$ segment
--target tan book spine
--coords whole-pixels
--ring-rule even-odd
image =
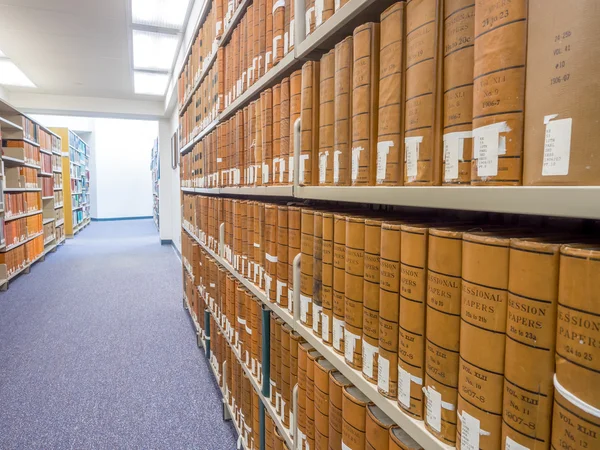
[[[265,235],[266,244],[265,253],[265,273],[264,277],[265,283],[265,291],[270,302],[276,302],[277,291],[278,263],[278,250],[277,245],[278,223],[278,206],[273,204],[265,204],[265,226],[266,224]]]
[[[261,206],[261,202],[254,202],[254,213],[253,217],[254,221],[254,255],[253,260],[254,264],[252,276],[252,280],[255,285],[260,286],[262,285],[262,276],[264,269],[262,262],[262,253],[263,249],[261,244],[263,233],[261,226],[261,213],[260,215]]]
[[[473,105],[473,129],[474,141],[471,179],[471,183],[477,185],[520,185],[522,177],[523,133],[525,89],[527,34],[527,0],[517,0],[505,4],[490,0],[476,2],[475,11],[474,82]]]
[[[320,61],[319,108],[319,145],[318,164],[319,168],[318,185],[331,185],[333,182],[333,171],[334,131],[335,110],[334,97],[335,85],[334,81],[335,65],[335,49],[323,55]]]
[[[285,426],[289,428],[290,424],[290,413],[292,405],[292,387],[290,383],[291,378],[291,334],[293,331],[289,325],[283,324],[281,332],[281,395],[282,395],[280,408],[282,421]]]
[[[256,156],[255,152],[256,140],[256,111],[257,103],[255,102],[251,102],[248,107],[249,124],[248,129],[248,136],[246,140],[247,144],[247,163],[246,172],[247,186],[253,186],[255,183],[255,166]]]
[[[353,68],[353,37],[347,37],[335,46],[334,105],[334,136],[333,171],[333,184],[343,186],[350,184],[350,164],[352,133],[352,106],[353,102],[352,98]]]
[[[343,412],[342,417],[343,421],[342,428],[342,448],[352,450],[365,450],[366,446],[366,430],[367,408],[373,404],[366,395],[355,386],[343,387],[343,406],[342,408]]]
[[[247,19],[247,51],[248,55],[247,60],[247,66],[246,70],[247,74],[247,86],[248,88],[255,82],[254,77],[255,57],[256,57],[254,44],[255,40],[255,34],[254,36],[255,28],[254,21],[255,13],[255,9],[254,4],[249,4],[245,16]]]
[[[313,33],[316,28],[316,23],[315,4],[316,0],[305,0],[305,29],[306,37]]]
[[[346,216],[342,214],[334,214],[334,233],[333,256],[333,317],[331,325],[333,349],[339,354],[344,355],[344,331],[345,309],[345,260],[346,226]]]
[[[457,448],[475,446],[483,450],[496,450],[500,448],[501,438],[505,348],[505,341],[510,237],[482,232],[480,233],[464,233],[463,238],[463,247],[460,344],[459,393],[457,412],[459,419],[457,426]],[[462,437],[462,428],[466,423],[469,432]],[[472,432],[473,427],[480,429],[479,433]],[[482,351],[481,343],[485,343],[485,351]]]
[[[267,0],[258,0],[257,2],[259,9],[258,35],[259,39],[259,47],[257,69],[257,79],[264,75],[266,72],[266,57],[267,45],[266,41],[267,23],[266,24],[267,15],[266,6]]]
[[[319,121],[319,90],[318,86],[319,82],[320,64],[316,61],[309,61],[302,66],[301,114],[300,149],[301,151],[299,163],[299,183],[302,185],[310,185],[317,184],[317,176],[318,164],[316,152],[319,147],[318,133]]]
[[[279,184],[285,184],[291,182],[288,175],[289,169],[290,139],[290,77],[285,77],[281,83],[280,118],[280,141],[279,145],[280,151],[277,174],[275,175],[276,179]]]
[[[441,1],[435,0],[420,1],[410,0],[406,7],[406,66],[405,135],[404,139],[405,157],[404,185],[440,185],[441,148],[436,148],[437,130],[436,116],[438,64],[438,48]]]
[[[395,422],[386,415],[381,409],[374,405],[369,405],[367,408],[365,446],[366,450],[389,450],[389,433],[391,428],[395,426]]]
[[[294,206],[288,206],[288,263],[289,268],[288,273],[288,311],[293,312],[293,292],[295,288],[293,280],[293,262],[296,256],[301,253],[301,208]]]
[[[269,397],[271,405],[274,407],[276,406],[277,390],[276,374],[277,374],[276,368],[277,362],[277,346],[278,346],[276,334],[277,332],[277,322],[276,324],[277,316],[272,312],[269,317],[270,327],[270,338],[269,336],[270,347],[269,351],[270,355],[270,362],[269,366],[270,370],[270,379],[268,380],[269,384],[270,393]]]
[[[350,381],[343,375],[339,372],[333,370],[329,375],[329,449],[334,450],[342,450],[343,409],[343,391],[345,387],[351,386]]]
[[[378,130],[379,70],[379,24],[370,22],[355,28],[353,35],[353,63],[352,126],[351,175],[352,185],[367,185],[375,183],[376,160],[376,142]]]
[[[276,370],[274,380],[276,384],[275,389],[275,402],[276,412],[279,417],[281,417],[282,413],[282,347],[281,343],[282,337],[282,327],[284,324],[283,320],[280,318],[278,316],[275,322],[276,326],[275,336],[276,344],[276,350],[275,354],[276,358],[275,365]]]
[[[273,184],[273,176],[271,171],[273,160],[273,113],[272,109],[273,101],[272,89],[266,89],[261,95],[263,112],[262,127],[262,150],[263,154],[262,165],[262,185],[269,185]]]
[[[299,346],[304,340],[297,332],[291,331],[290,334],[290,387],[293,389],[296,384],[298,384],[298,362]],[[293,423],[293,411],[290,403],[290,423]]]
[[[262,304],[258,299],[254,299],[253,307],[253,318],[252,341],[252,348],[254,360],[251,364],[252,372],[256,379],[262,381],[262,308]]]
[[[274,27],[273,16],[273,0],[265,0],[266,13],[265,26],[266,30],[265,35],[265,68],[264,73],[266,73],[269,69],[273,67],[273,31]]]
[[[284,55],[284,49],[285,17],[286,13],[285,8],[285,0],[275,0],[273,6],[273,38],[272,42],[273,54],[273,65],[275,65],[281,60]]]
[[[344,312],[345,329],[344,334],[344,346],[345,360],[348,365],[358,370],[362,369],[363,302],[364,297],[365,233],[365,221],[363,217],[347,216],[346,220],[345,271],[345,280],[344,295],[345,299]]]
[[[276,293],[275,300],[277,304],[286,309],[288,305],[287,287],[288,279],[288,263],[289,265],[288,256],[288,207],[279,205],[277,208],[278,211],[277,220],[278,229],[277,234],[277,270]]]
[[[333,366],[330,362],[323,358],[315,361],[314,372],[314,401],[315,449],[329,449],[329,429],[330,425],[329,416],[329,378],[331,373],[335,370]]]
[[[268,413],[265,413],[265,449],[270,450],[274,450],[274,438],[275,440],[274,434],[276,429],[274,421]]]
[[[297,70],[290,75],[290,112],[289,117],[290,121],[289,146],[290,147],[288,161],[288,180],[290,183],[294,181],[294,148],[293,150],[294,142],[294,129],[296,120],[301,118],[302,105],[302,91],[303,81],[302,70]]]
[[[571,403],[556,390],[554,397],[554,402],[552,428],[552,448],[575,448],[579,449],[596,448],[600,431],[600,421],[596,415],[592,415],[589,411],[584,410]]]
[[[394,186],[403,184],[404,160],[402,149],[404,145],[404,91],[405,87],[404,78],[404,64],[405,52],[404,43],[405,13],[406,3],[402,1],[393,4],[381,14],[381,24],[379,86],[378,131],[377,140],[377,158],[375,184],[380,185],[389,185]]]
[[[290,12],[289,21],[289,42],[288,53],[294,49],[295,45],[295,1],[290,0],[289,4],[290,8],[289,7]]]
[[[387,398],[396,398],[398,386],[398,335],[400,275],[400,252],[401,234],[400,223],[384,222],[381,229],[380,285],[379,310],[379,346],[378,369],[378,391]]]
[[[263,113],[263,109],[265,108],[264,91],[256,102],[255,108],[256,122],[254,149],[255,160],[254,169],[255,186],[259,186],[263,185],[263,164],[265,147],[264,149],[265,142],[263,139],[263,133],[265,130],[265,123],[263,123],[265,116]]]
[[[322,242],[322,290],[321,297],[323,309],[321,319],[321,336],[325,344],[331,346],[332,344],[332,332],[331,328],[333,319],[333,246],[334,224],[333,212],[323,212],[323,219]]]
[[[600,382],[600,352],[599,348],[600,336],[600,296],[597,286],[600,275],[600,247],[596,245],[569,245],[562,247],[561,252],[558,303],[556,353],[556,382],[566,391],[597,410],[600,408],[600,393],[598,389]],[[592,422],[596,429],[600,423],[597,415]],[[574,406],[571,402],[565,402],[565,409]]]
[[[594,95],[587,95],[595,90],[595,77],[589,75],[598,72],[598,62],[600,58],[598,36],[596,32],[599,12],[594,2],[561,3],[555,0],[545,1],[529,1],[527,72],[527,88],[525,94],[525,129],[524,146],[527,150],[524,154],[524,185],[600,185],[600,165],[597,161],[595,148],[586,143],[598,141],[598,129],[595,117],[599,116],[598,105]],[[561,139],[560,144],[556,146],[554,139]],[[546,124],[547,116],[553,117]],[[576,25],[578,33],[572,32]]]
[[[302,443],[306,440],[307,432],[307,416],[306,412],[307,402],[307,378],[306,374],[308,363],[308,353],[314,348],[307,342],[298,344],[298,369],[297,373],[298,381],[298,394],[297,411],[298,415],[297,419],[298,435],[300,446],[300,448],[304,448]]]
[[[272,162],[269,168],[271,180],[271,184],[280,184],[279,181],[277,170],[278,163],[280,159],[281,129],[281,118],[280,114],[281,92],[281,84],[276,84],[272,90],[273,95],[272,116],[273,127],[272,130]]]
[[[314,395],[315,387],[314,389],[315,381],[315,367],[316,361],[323,358],[318,351],[314,350],[308,353],[307,368],[306,379],[307,377],[306,388],[306,413],[307,417],[306,424],[306,440],[307,448],[315,448],[315,399]]]
[[[244,275],[246,279],[253,280],[254,266],[254,247],[255,237],[254,228],[255,224],[254,219],[254,201],[249,201],[247,205],[247,219],[248,233],[247,231],[248,239],[248,243],[247,247],[248,251],[248,255],[246,263],[246,271]]]
[[[313,290],[312,313],[312,324],[313,332],[317,337],[322,337],[322,323],[321,318],[323,309],[322,294],[323,244],[323,212],[319,211],[314,211],[313,242]]]
[[[313,324],[313,311],[312,307],[313,299],[314,254],[314,211],[310,209],[302,209],[301,232],[301,246],[302,252],[301,256],[300,289],[300,319],[303,324],[310,328]]]
[[[553,398],[553,375],[555,366],[556,316],[559,276],[560,244],[550,243],[532,239],[512,239],[510,253],[508,294],[503,412],[502,447],[514,442],[531,449],[548,449],[550,445],[552,404]]]
[[[429,232],[427,295],[426,349],[425,358],[426,367],[425,388],[427,398],[425,420],[425,427],[439,439],[450,445],[454,445],[456,441],[456,413],[458,386],[461,294],[462,252],[462,232],[451,229],[431,228]]]

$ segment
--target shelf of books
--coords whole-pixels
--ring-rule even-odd
[[[0,140],[2,144],[2,192],[0,196],[2,200],[0,235],[0,289],[5,290],[8,286],[8,282],[21,273],[28,272],[32,264],[43,259],[46,254],[56,249],[64,232],[62,227],[57,226],[54,207],[57,183],[62,183],[55,172],[58,156],[53,153],[60,145],[60,137],[21,113],[8,103],[0,101]]]
[[[61,199],[66,238],[72,238],[90,223],[90,172],[89,167],[91,147],[73,131],[67,128],[52,128],[62,139],[61,155],[62,159],[62,178],[67,181],[62,185]]]
[[[555,0],[457,2],[345,0],[327,1],[263,0],[223,2],[207,1],[179,81],[182,217],[182,255],[185,303],[210,361],[245,448],[334,449],[514,449],[595,447],[600,430],[599,370],[600,184],[600,161],[594,143],[599,137],[600,95],[591,48],[600,48],[599,13]]]

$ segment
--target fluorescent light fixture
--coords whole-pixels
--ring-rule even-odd
[[[169,79],[169,74],[163,74],[148,72],[134,71],[134,88],[136,94],[142,94],[162,96],[165,94]]]
[[[11,86],[30,87],[36,87],[34,83],[9,59],[0,59],[0,84],[5,85]]]
[[[137,30],[133,30],[133,51],[134,69],[159,70],[167,71],[171,69],[177,48],[178,40],[178,36]]]
[[[188,7],[189,0],[132,0],[132,20],[134,24],[148,25],[153,26],[181,30],[183,25]]]

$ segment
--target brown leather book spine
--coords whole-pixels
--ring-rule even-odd
[[[406,3],[402,1],[393,4],[381,14],[381,23],[379,87],[378,125],[376,171],[375,184],[380,185],[389,185],[394,186],[403,184],[404,160],[402,151],[404,144],[404,66],[405,50],[404,45],[405,13]]]
[[[261,77],[266,71],[266,55],[267,47],[266,38],[267,26],[266,21],[267,15],[266,6],[267,0],[258,0],[259,14],[258,30],[259,46],[257,69],[257,79]]]
[[[253,317],[252,322],[252,350],[254,359],[251,363],[251,370],[256,379],[262,381],[262,344],[261,340],[262,336],[262,304],[258,299],[254,299],[252,307],[252,313]]]
[[[275,299],[276,303],[282,307],[287,308],[288,304],[288,263],[288,210],[287,206],[278,205],[277,208],[277,269],[276,292]]]
[[[386,415],[381,409],[374,405],[369,405],[367,408],[365,446],[366,450],[389,450],[389,433],[391,428],[395,426],[395,422]]]
[[[599,11],[593,2],[575,2],[542,1],[534,0],[529,2],[529,16],[527,46],[527,88],[525,94],[525,127],[524,148],[524,185],[600,185],[600,165],[597,161],[595,146],[589,146],[587,142],[597,142],[599,137],[596,119],[600,114],[595,96],[587,94],[595,90],[595,77],[589,75],[598,72],[600,59],[598,35],[596,31]],[[579,33],[571,32],[575,25]]]
[[[352,127],[351,174],[352,185],[367,185],[375,183],[376,160],[376,138],[378,131],[378,117],[377,110],[379,95],[379,24],[370,22],[355,28],[353,35],[353,62]]]
[[[302,443],[306,440],[307,430],[307,415],[306,411],[307,403],[307,378],[306,374],[308,363],[308,354],[313,348],[309,343],[300,343],[298,346],[298,369],[297,373],[298,381],[298,394],[297,411],[298,415],[297,419],[298,435],[300,446],[300,448],[304,448]]]
[[[285,8],[285,0],[274,0],[273,5],[273,38],[272,42],[273,54],[273,65],[275,65],[281,60],[284,55],[284,51],[285,15],[286,15]]]
[[[272,90],[273,95],[272,116],[273,127],[272,130],[272,162],[269,168],[271,180],[271,184],[280,184],[277,174],[277,168],[280,157],[281,129],[280,127],[281,123],[280,113],[281,93],[281,84],[276,84]]]
[[[335,46],[334,103],[334,149],[332,167],[333,165],[333,185],[345,186],[350,184],[350,161],[352,137],[352,106],[353,102],[352,98],[353,68],[353,37],[347,37]]]
[[[333,167],[334,137],[334,128],[335,112],[334,97],[335,85],[334,81],[335,65],[335,49],[323,55],[320,62],[319,107],[319,146],[318,163],[319,169],[318,174],[318,185],[331,185],[333,182]]]
[[[436,108],[438,96],[437,87],[438,51],[439,29],[442,2],[438,0],[414,1],[407,1],[406,12],[406,66],[405,135],[404,139],[405,159],[404,185],[440,185],[441,150],[435,147],[437,137]]]
[[[293,261],[296,256],[301,253],[301,208],[293,206],[288,206],[288,268],[289,266],[288,275],[288,310],[293,313],[293,292],[295,288],[293,280]]]
[[[289,32],[289,42],[288,53],[292,51],[294,49],[295,43],[295,1],[291,0],[290,0],[289,6],[290,4]]]
[[[278,225],[278,206],[273,204],[265,204],[265,226],[266,224],[265,234],[266,245],[265,252],[265,292],[269,301],[276,302],[277,292],[278,262],[278,249],[277,245]]]
[[[262,204],[259,202],[254,202],[254,255],[253,259],[254,263],[252,278],[253,283],[258,286],[262,286],[264,267],[262,263],[263,249],[261,245],[263,234],[263,230],[261,226],[261,210]]]
[[[277,383],[277,373],[278,345],[280,345],[280,340],[278,343],[277,334],[278,328],[277,321],[277,317],[274,313],[270,313],[270,365],[270,378],[269,382],[270,386],[270,402],[273,407],[276,407],[277,401],[278,386]]]
[[[269,69],[273,67],[273,25],[274,27],[273,18],[273,0],[265,0],[266,13],[265,26],[266,29],[265,34],[265,68],[264,73],[266,73]]]
[[[291,359],[291,334],[293,331],[289,325],[283,324],[281,331],[281,395],[280,416],[283,423],[286,427],[290,428],[290,413],[292,406],[292,390],[293,386],[290,385],[291,375],[290,371]]]
[[[556,350],[556,373],[555,386],[563,392],[563,397],[568,393],[597,410],[600,408],[600,393],[598,389],[600,382],[600,352],[599,348],[600,336],[600,294],[597,288],[600,275],[600,247],[588,245],[570,245],[562,247],[561,252],[559,283]],[[563,408],[576,412],[584,407],[565,400]],[[597,414],[589,425],[591,429],[597,430],[600,422]],[[580,427],[587,427],[584,420],[580,419],[575,422]],[[556,443],[553,435],[552,444]],[[582,443],[581,448],[585,448]]]
[[[288,174],[289,168],[290,140],[290,77],[285,77],[281,83],[280,118],[280,141],[279,146],[280,150],[279,161],[277,165],[277,172],[274,176],[279,184],[285,184],[290,182]]]
[[[316,152],[319,147],[318,135],[319,119],[319,76],[320,66],[318,61],[307,61],[302,68],[301,114],[300,160],[299,161],[299,183],[302,185],[310,185],[317,184],[317,176],[318,164]]]
[[[509,258],[509,275],[507,317],[502,439],[502,448],[514,442],[531,449],[549,448],[551,431],[551,418],[553,395],[553,375],[555,366],[556,312],[558,294],[560,251],[560,244],[524,239],[512,239]]]
[[[343,412],[342,417],[343,421],[342,428],[342,445],[344,449],[355,450],[365,450],[366,446],[366,426],[367,408],[374,404],[357,387],[353,386],[343,388],[342,408]]]
[[[345,299],[344,314],[345,320],[344,343],[345,360],[348,365],[358,370],[362,369],[363,302],[364,297],[365,233],[365,219],[361,217],[347,216],[346,221],[345,270]]]
[[[329,449],[334,450],[342,450],[343,409],[343,391],[345,387],[351,386],[350,381],[343,375],[339,372],[333,370],[329,375]]]
[[[520,185],[522,180],[523,134],[527,42],[527,0],[518,0],[505,3],[492,0],[484,0],[476,3],[475,10],[474,82],[473,105],[473,155],[471,175],[471,184],[480,185]]]
[[[245,263],[245,273],[243,273],[244,277],[250,280],[253,280],[254,266],[254,244],[255,240],[254,225],[254,201],[249,201],[246,208],[247,216],[247,225],[248,229],[247,234],[248,243],[247,248],[248,253],[246,262]]]
[[[313,323],[313,315],[312,311],[313,295],[314,257],[314,211],[310,209],[302,209],[301,232],[301,246],[302,252],[301,256],[300,289],[300,319],[303,324],[308,327],[312,327]]]
[[[331,328],[333,317],[333,242],[334,226],[333,213],[324,211],[323,216],[322,245],[322,282],[321,299],[323,308],[321,318],[321,338],[325,344],[331,346],[332,340]]]
[[[273,420],[269,414],[265,412],[265,449],[270,450],[274,450],[274,442],[275,424]]]
[[[315,408],[314,401],[315,367],[316,361],[323,358],[318,351],[314,350],[308,353],[307,368],[306,379],[307,377],[306,388],[306,412],[307,418],[306,425],[306,440],[307,448],[315,448]]]
[[[313,242],[313,290],[312,313],[312,323],[313,333],[320,338],[322,334],[322,323],[321,319],[323,307],[322,299],[322,295],[323,241],[323,212],[319,211],[314,211]]]
[[[271,88],[261,92],[262,112],[262,177],[262,185],[269,185],[273,184],[273,178],[271,170],[273,159],[273,115],[272,111],[273,99]]]
[[[444,6],[444,106],[443,141],[444,145],[443,162],[443,184],[470,184],[471,176],[473,96],[474,36],[475,3],[471,0],[446,0]]]
[[[298,385],[298,362],[299,346],[304,340],[297,332],[291,331],[290,334],[290,386],[292,390],[297,383]],[[292,406],[290,403],[290,423],[293,423],[293,413]]]
[[[387,398],[396,399],[398,391],[398,336],[400,273],[400,253],[401,233],[400,224],[389,222],[383,222],[381,230],[380,285],[379,310],[379,346],[378,369],[378,391]]]
[[[306,37],[313,33],[316,28],[315,1],[319,0],[305,0],[305,29]]]
[[[600,420],[589,412],[582,409],[570,402],[557,391],[555,390],[552,426],[552,448],[579,448],[584,449],[597,447],[598,437],[600,434]]]
[[[454,445],[456,441],[456,415],[459,357],[462,256],[462,232],[444,228],[430,228],[429,235],[427,289],[427,307],[425,368],[426,366],[425,387],[426,401],[425,426],[437,438],[450,445]]]
[[[255,64],[255,56],[254,46],[255,38],[254,34],[255,28],[254,23],[255,9],[254,4],[249,4],[245,15],[247,22],[247,51],[246,84],[247,89],[255,82],[254,77],[254,71],[253,64]]]
[[[346,216],[342,214],[334,214],[334,233],[333,256],[333,318],[331,326],[333,349],[339,354],[344,355],[344,331],[345,309],[345,256],[346,234]]]
[[[505,349],[505,340],[510,239],[504,236],[487,233],[463,233],[463,246],[460,348],[459,386],[457,436],[457,448],[475,446],[483,450],[496,450],[500,448],[501,439]],[[466,425],[468,432],[462,435],[462,427]],[[482,351],[481,343],[485,343],[485,351]],[[476,434],[473,429],[479,430]]]
[[[373,383],[377,383],[377,362],[379,351],[379,294],[380,262],[381,240],[381,227],[382,221],[377,219],[365,219],[365,267],[363,295],[363,317],[362,358],[363,366],[362,371],[363,377]]]
[[[263,131],[265,131],[265,125],[263,121],[265,118],[263,111],[265,104],[263,92],[260,98],[256,101],[255,112],[256,118],[255,141],[254,149],[255,159],[255,165],[254,169],[255,179],[255,185],[260,187],[263,183],[263,171],[262,171],[264,159],[264,148],[265,142],[263,139]]]
[[[325,450],[329,448],[329,378],[330,374],[334,369],[332,364],[324,358],[315,360],[314,371],[314,414],[315,436],[315,449],[321,449]]]
[[[301,118],[301,114],[303,103],[302,104],[303,81],[302,70],[297,70],[290,75],[290,112],[289,116],[290,120],[289,147],[289,155],[287,163],[288,165],[288,182],[291,183],[294,181],[294,132],[294,128],[296,120]]]

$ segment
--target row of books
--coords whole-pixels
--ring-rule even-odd
[[[53,178],[47,177],[40,177],[41,186],[42,190],[42,197],[52,197],[54,194],[54,182]]]
[[[300,321],[344,358],[347,364],[377,386],[381,395],[397,400],[400,408],[413,418],[424,420],[428,431],[446,443],[469,448],[496,449],[511,441],[532,449],[536,442],[552,443],[558,449],[565,433],[573,433],[591,445],[590,438],[576,428],[588,420],[597,426],[599,421],[571,396],[598,408],[595,386],[600,382],[594,361],[599,357],[595,338],[579,338],[597,333],[594,316],[600,314],[594,284],[600,270],[600,247],[596,232],[589,234],[571,224],[569,230],[547,223],[543,231],[531,224],[505,224],[475,217],[458,218],[438,212],[410,213],[317,208],[210,197],[184,195],[183,221],[210,248],[217,252],[220,223],[225,223],[223,253],[235,270],[265,291],[267,299],[290,309],[294,291],[300,289]],[[291,263],[299,252],[301,256],[300,286],[294,286]],[[485,434],[462,433],[462,427],[475,425]],[[563,422],[564,415],[585,418]],[[213,284],[217,279],[213,274],[209,278]]]
[[[532,1],[528,10],[526,0],[511,1],[506,9],[490,0],[478,3],[429,1],[397,2],[381,13],[380,23],[370,22],[360,26],[317,61],[310,61],[288,79],[263,93],[254,108],[256,116],[236,120],[236,126],[252,127],[251,121],[260,121],[263,126],[229,136],[211,164],[235,154],[235,164],[221,164],[227,180],[230,171],[276,172],[277,146],[293,135],[294,98],[300,88],[301,130],[300,184],[308,185],[546,185],[600,185],[600,166],[593,150],[585,142],[598,131],[595,126],[598,99],[592,86],[595,72],[584,49],[596,35],[592,20],[583,9],[571,10],[564,3]],[[289,183],[289,177],[242,178],[237,184]],[[583,31],[577,36],[561,32],[581,25]],[[280,101],[289,95],[290,104]],[[299,87],[293,79],[302,80]]]
[[[40,157],[41,153],[38,147],[22,140],[16,139],[2,139],[3,153],[16,158],[17,159],[24,159],[25,163],[31,164],[36,166],[40,166]]]
[[[57,139],[55,136],[47,132],[43,129],[39,129],[39,142],[41,149],[46,150],[51,152],[54,148],[53,141]]]
[[[21,166],[15,167],[5,167],[6,185],[7,188],[38,188],[38,169]]]
[[[15,215],[41,210],[41,200],[39,192],[25,192],[23,193],[4,193],[5,211],[5,216],[7,219]]]
[[[58,171],[62,171],[62,156],[57,155],[53,154],[52,157],[52,169]]]
[[[44,239],[41,235],[34,239],[33,239],[25,244],[8,251],[0,253],[0,264],[5,264],[7,267],[7,273],[9,277],[16,272],[22,269],[42,255],[44,250]]]
[[[41,171],[47,173],[52,173],[53,167],[52,160],[53,156],[48,154],[42,153],[40,153],[40,161]]]
[[[57,189],[61,189],[63,188],[63,184],[62,173],[54,173],[53,176],[54,188]]]
[[[44,230],[44,244],[46,245],[56,240],[56,230],[55,223],[53,222],[49,222],[51,223],[48,223],[43,226]]]
[[[14,245],[24,241],[30,237],[42,232],[43,230],[42,213],[15,220],[4,223],[4,234],[7,246]]]

